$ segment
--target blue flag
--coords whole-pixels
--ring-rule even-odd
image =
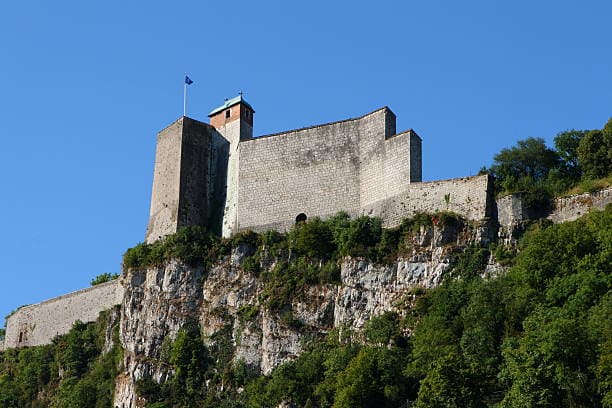
[[[189,85],[193,83],[193,82],[186,74],[185,76],[185,84]]]

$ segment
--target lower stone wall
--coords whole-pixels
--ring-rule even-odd
[[[607,205],[612,203],[612,186],[598,191],[557,198],[553,202],[552,211],[545,217],[555,223],[561,223],[575,220],[586,214],[592,209],[603,210]],[[509,228],[529,221],[533,218],[528,208],[525,207],[522,193],[514,193],[498,198],[496,203],[499,225],[505,228]]]
[[[479,221],[489,216],[490,202],[490,180],[488,175],[444,180],[431,182],[413,183],[402,193],[370,205],[362,209],[363,214],[382,218],[384,227],[393,227],[399,225],[404,218],[412,217],[415,213],[433,213],[443,211],[455,212],[470,221]]]
[[[478,176],[445,180],[440,181],[413,183],[407,186],[405,191],[389,198],[367,205],[360,209],[352,209],[344,210],[352,217],[363,215],[382,218],[384,228],[391,228],[399,225],[403,219],[411,217],[418,213],[434,213],[444,211],[448,211],[456,213],[470,221],[480,221],[491,215],[492,197],[489,175]],[[288,217],[285,221],[252,226],[243,229],[250,229],[257,232],[272,230],[287,231],[296,223],[292,217]],[[316,215],[323,219],[329,218],[337,213],[337,210]]]
[[[7,319],[4,348],[9,348],[49,344],[55,336],[67,333],[75,321],[89,322],[94,321],[98,318],[99,313],[121,303],[123,296],[123,287],[118,279],[74,292],[36,304],[20,308]]]
[[[607,205],[612,203],[612,186],[605,189],[591,193],[587,193],[559,198],[554,201],[553,211],[546,217],[555,223],[567,222],[575,220],[589,212],[592,209],[603,210]]]

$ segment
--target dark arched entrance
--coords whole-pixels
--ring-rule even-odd
[[[296,224],[302,223],[306,222],[307,218],[306,214],[302,213],[301,213],[297,215],[295,220]]]

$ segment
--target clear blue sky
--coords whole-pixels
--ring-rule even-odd
[[[5,1],[0,8],[0,213],[3,219],[0,240],[0,317],[22,304],[32,303],[87,286],[91,278],[103,272],[118,272],[123,252],[143,239],[148,216],[156,132],[182,115],[182,76],[186,70],[191,78],[189,116],[205,121],[207,112],[242,90],[255,109],[255,133],[259,135],[361,115],[388,104],[398,117],[398,131],[413,127],[423,138],[425,180],[474,175],[497,151],[531,135],[550,141],[561,130],[600,128],[612,114],[612,4],[609,0],[575,1],[287,1],[99,1]]]

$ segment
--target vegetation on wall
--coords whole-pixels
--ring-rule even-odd
[[[219,237],[199,226],[181,228],[176,234],[169,235],[152,243],[141,243],[127,250],[123,258],[123,267],[128,268],[160,267],[172,259],[176,259],[188,264],[209,266],[230,254],[232,249],[242,245],[248,250],[257,250],[242,268],[258,274],[261,268],[257,263],[269,258],[283,258],[290,260],[300,259],[322,265],[328,262],[335,262],[346,256],[367,258],[376,262],[383,262],[393,260],[406,249],[404,239],[418,231],[421,226],[444,225],[461,225],[466,222],[458,215],[450,212],[443,212],[432,214],[417,213],[413,218],[404,219],[399,227],[391,229],[383,229],[381,219],[363,216],[352,219],[343,211],[325,220],[315,217],[306,222],[296,224],[288,233],[269,231],[258,234],[250,230],[243,231],[228,239]],[[328,278],[310,280],[325,283]]]
[[[351,219],[347,213],[341,212],[323,221],[317,217],[297,224],[287,233],[269,231],[259,234],[249,230],[243,231],[228,239],[220,238],[198,226],[183,228],[176,233],[150,244],[142,243],[126,252],[123,259],[124,268],[158,267],[173,259],[177,259],[188,264],[208,267],[223,258],[227,260],[234,248],[240,248],[245,257],[242,262],[242,269],[259,277],[265,286],[261,301],[271,310],[280,312],[287,308],[292,297],[297,295],[306,285],[327,284],[336,284],[340,282],[339,261],[345,257],[363,257],[379,263],[394,262],[398,256],[410,252],[409,239],[423,227],[440,226],[467,227],[467,222],[454,213],[443,212],[430,215],[420,213],[411,218],[403,220],[399,228],[383,229],[381,219],[362,216]]]
[[[115,380],[122,357],[122,350],[119,344],[118,325],[112,327],[113,339],[113,346],[107,353],[102,353],[111,311],[102,312],[97,322],[86,324],[77,321],[66,335],[56,337],[50,345],[6,350],[0,354],[0,406],[8,408],[36,408],[40,407],[67,408],[100,408],[112,407]]]
[[[108,273],[102,273],[91,280],[91,285],[94,286],[100,284],[105,283],[118,278],[120,274],[114,273],[116,274]]]

